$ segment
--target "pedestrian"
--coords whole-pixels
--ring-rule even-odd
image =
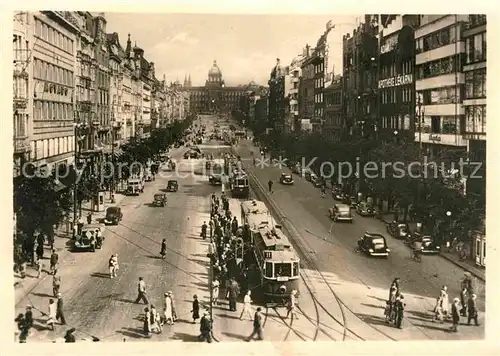
[[[164,319],[165,323],[169,325],[173,324],[172,305],[172,301],[168,293],[169,292],[165,293],[164,294]]]
[[[24,315],[24,319],[26,328],[27,328],[27,332],[29,333],[29,329],[33,327],[34,323],[33,315],[32,311],[32,307],[33,306],[30,305],[26,306],[26,311]]]
[[[385,321],[386,323],[390,323],[391,321],[391,305],[390,301],[386,301],[386,305],[384,311]]]
[[[231,224],[231,231],[233,235],[236,235],[236,233],[238,229],[238,222],[236,216],[234,216],[232,221]]]
[[[20,267],[20,276],[23,280],[26,276],[27,262],[27,257],[23,255],[22,260]]]
[[[249,320],[252,320],[252,309],[251,305],[252,301],[251,296],[251,291],[249,290],[244,297],[243,304],[243,309],[240,315],[240,320],[243,320],[243,317],[245,314],[249,316]]]
[[[50,272],[54,275],[57,273],[58,263],[59,256],[58,255],[55,250],[56,249],[52,249],[52,252],[50,258]]]
[[[237,311],[237,299],[240,293],[240,288],[238,284],[234,278],[231,278],[231,282],[230,283],[228,292],[229,296],[229,310],[232,311]]]
[[[143,277],[139,277],[138,288],[138,295],[135,301],[136,304],[138,304],[141,300],[145,303],[144,304],[148,305],[149,303],[146,293],[146,285],[143,279]]]
[[[458,326],[460,319],[459,306],[459,302],[460,302],[459,298],[454,298],[452,305],[451,311],[452,321],[453,324],[451,328],[451,331],[456,332],[458,331]]]
[[[166,239],[163,239],[161,245],[161,249],[160,254],[162,259],[165,259],[166,255],[167,247],[166,243]]]
[[[147,308],[144,309],[145,315],[143,323],[143,330],[146,338],[151,338],[151,318],[149,308],[145,307]]]
[[[52,280],[53,288],[53,295],[55,298],[59,294],[61,285],[61,278],[56,272],[53,276],[53,282]]]
[[[204,221],[201,227],[201,230],[200,237],[204,238],[203,239],[204,241],[207,237],[207,229],[208,227],[205,221]]]
[[[460,296],[460,302],[461,306],[460,313],[461,316],[466,316],[466,307],[468,290],[467,287],[464,286],[461,291]]]
[[[447,286],[443,286],[440,292],[440,296],[441,308],[443,316],[444,317],[449,317],[449,297],[447,291]]]
[[[404,310],[406,305],[405,304],[403,300],[404,300],[404,295],[400,294],[397,299],[395,303],[396,316],[395,325],[396,327],[401,329],[404,316]]]
[[[272,191],[273,181],[271,180],[269,180],[268,183],[269,192],[272,193]]]
[[[96,247],[98,248],[102,248],[103,238],[102,232],[100,228],[96,229]]]
[[[443,311],[442,305],[443,305],[442,299],[440,295],[436,300],[436,305],[434,309],[434,313],[435,313],[433,321],[439,321],[442,323],[444,322]]]
[[[84,223],[81,217],[82,216],[80,216],[77,222],[77,234],[78,236],[82,234],[82,230]]]
[[[162,324],[160,321],[160,316],[156,309],[155,309],[154,305],[151,305],[150,308],[150,317],[151,331],[156,331],[157,333],[161,333],[162,331]]]
[[[170,290],[168,293],[171,301],[172,309],[172,318],[173,322],[176,322],[178,319],[176,311],[176,305],[174,297],[172,292]]]
[[[24,315],[21,312],[14,320],[16,323],[15,342],[19,341],[19,343],[26,343],[26,338],[27,340],[28,333],[26,332],[25,319]]]
[[[479,326],[478,319],[478,315],[476,303],[476,298],[477,298],[476,294],[472,294],[469,298],[467,302],[468,321],[466,325],[470,325],[472,319],[474,321],[475,325],[475,326]]]
[[[57,295],[57,305],[56,320],[60,320],[61,325],[66,325],[66,322],[64,314],[64,309],[63,311],[64,305],[64,303],[61,292],[60,294],[59,292]]]
[[[92,214],[90,211],[87,216],[87,224],[91,224],[92,222]]]
[[[114,253],[110,258],[109,261],[108,265],[109,267],[109,274],[111,279],[114,279],[112,278],[116,277],[116,261]]]
[[[296,290],[292,290],[290,294],[289,300],[288,303],[288,311],[286,317],[287,319],[290,314],[293,321],[294,317],[296,319],[298,319],[296,308],[297,308],[297,298],[296,296],[297,292]]]
[[[212,305],[216,305],[218,304],[218,300],[220,289],[219,290],[220,284],[219,280],[215,278],[214,279],[212,282]],[[214,268],[215,270],[215,265]]]
[[[396,295],[397,297],[400,293],[400,279],[401,278],[397,277],[392,281],[390,290],[389,295],[391,294],[392,287],[393,285],[396,289]]]
[[[118,253],[115,253],[114,257],[115,263],[115,277],[117,277],[117,273],[119,269],[119,262],[118,255],[119,257]]]
[[[196,322],[196,320],[200,318],[199,313],[199,303],[197,295],[194,295],[193,297],[192,308],[191,312],[193,321],[192,322],[194,325]]]
[[[263,317],[261,311],[261,307],[258,307],[254,315],[253,324],[253,330],[249,337],[248,336],[247,341],[251,341],[257,334],[257,340],[263,340]]]
[[[37,279],[41,278],[41,276],[43,269],[43,263],[41,258],[38,258],[36,262],[37,272]]]
[[[67,330],[65,335],[64,337],[65,343],[75,343],[76,341],[76,337],[75,339],[74,333],[76,330],[75,328],[71,328]]]
[[[49,299],[48,314],[48,318],[46,322],[47,326],[53,331],[55,330],[55,326],[57,311],[57,305],[54,301],[53,299]]]
[[[205,310],[202,317],[200,321],[200,333],[199,340],[202,341],[206,340],[209,344],[210,343],[212,342],[211,329],[211,321],[209,317],[209,312]]]
[[[44,252],[44,248],[43,243],[39,243],[38,241],[36,248],[36,255],[38,260],[44,259],[43,258]]]

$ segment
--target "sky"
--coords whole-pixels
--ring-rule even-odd
[[[185,76],[190,74],[193,86],[203,86],[215,59],[227,85],[247,84],[251,81],[267,86],[270,71],[276,64],[276,59],[280,58],[282,65],[288,65],[297,55],[301,54],[306,43],[314,46],[326,28],[326,24],[330,19],[336,27],[330,33],[328,39],[330,47],[329,73],[335,65],[335,74],[340,74],[342,69],[342,35],[352,32],[360,15],[347,16],[321,15],[251,15],[237,14],[233,15],[221,14],[162,14],[106,12],[107,33],[117,32],[122,46],[126,48],[127,34],[131,34],[132,45],[136,44],[145,51],[145,58],[155,63],[156,77],[161,80],[165,73],[168,82],[178,80],[183,83]]]

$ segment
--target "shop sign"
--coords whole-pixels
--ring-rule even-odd
[[[441,137],[439,135],[435,134],[430,134],[429,137],[429,141],[434,141],[439,142],[441,141]]]
[[[413,83],[413,78],[412,74],[407,74],[405,75],[400,75],[385,79],[379,81],[378,84],[378,89],[394,87]]]

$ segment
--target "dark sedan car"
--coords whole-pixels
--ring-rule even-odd
[[[122,212],[120,207],[107,207],[104,222],[105,224],[116,225],[122,220],[123,216]]]
[[[169,180],[167,184],[167,189],[166,187],[167,192],[177,192],[178,190],[178,182],[175,180]]]
[[[411,238],[411,242],[410,247],[412,246],[414,242],[418,242],[421,247],[421,252],[425,254],[436,254],[440,252],[440,247],[434,240],[430,235],[415,233],[414,233]]]
[[[279,180],[281,184],[288,185],[292,185],[294,182],[293,178],[291,174],[283,173],[282,172]]]
[[[410,230],[408,224],[395,221],[392,222],[388,224],[387,225],[387,230],[391,236],[392,236],[398,239],[406,239],[410,234]]]
[[[382,257],[389,257],[390,250],[387,245],[386,238],[382,235],[377,233],[365,232],[363,236],[357,242],[359,250],[366,253],[371,256]]]
[[[340,187],[334,187],[331,192],[333,199],[338,201],[342,201],[345,199],[345,195]]]
[[[373,212],[373,208],[371,205],[364,201],[361,202],[356,205],[356,211],[358,215],[365,217],[369,216],[373,216],[374,210]]]
[[[318,188],[323,186],[324,185],[324,181],[323,178],[317,176],[313,174],[311,176],[311,183],[312,183],[314,187]]]

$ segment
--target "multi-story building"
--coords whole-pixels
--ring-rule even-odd
[[[300,78],[299,93],[299,114],[301,122],[301,129],[309,129],[309,127],[319,130],[321,126],[321,121],[315,120],[315,99],[316,89],[315,70],[317,62],[321,63],[321,59],[313,56],[314,50],[307,44],[304,50],[304,58],[301,64],[302,77]]]
[[[50,170],[58,164],[73,164],[75,145],[74,138],[74,114],[76,55],[78,34],[80,30],[75,23],[68,20],[67,12],[49,11],[40,11],[31,13],[30,19],[33,30],[30,47],[32,51],[30,57],[33,61],[33,84],[32,88],[33,98],[33,132],[31,144],[31,158],[37,166],[46,168]]]
[[[140,66],[141,70],[142,92],[142,130],[143,136],[149,136],[151,129],[151,112],[153,108],[152,99],[152,91],[153,79],[155,75],[155,70],[153,62],[149,63],[144,57],[144,53],[141,48],[141,57]]]
[[[466,58],[466,49],[463,35],[468,19],[468,15],[420,15],[420,27],[415,31],[416,53],[415,61],[416,69],[416,81],[417,101],[423,103],[423,121],[417,125],[418,132],[415,133],[415,139],[430,156],[438,155],[444,148],[454,148],[466,151],[467,142],[462,135],[465,130],[465,110],[463,104],[465,77],[462,68]]]
[[[280,60],[278,57],[276,65],[273,68],[270,74],[270,78],[268,82],[269,86],[268,101],[269,105],[268,110],[268,123],[267,127],[272,128],[280,132],[285,132],[286,122],[286,118],[289,112],[289,99],[288,94],[291,87],[291,82],[289,74],[287,72],[287,68],[283,68],[280,64]]]
[[[125,54],[123,49],[120,44],[118,35],[116,32],[111,34],[107,34],[107,48],[109,55],[110,85],[109,94],[111,113],[111,120],[113,128],[113,144],[120,144],[124,138],[124,127],[126,127],[125,117],[125,104],[124,97],[127,96],[126,88],[130,94],[130,86],[127,87],[127,83],[129,86],[130,77],[125,81],[125,67],[124,60]]]
[[[384,140],[405,139],[414,140],[414,123],[418,121],[414,117],[416,111],[415,100],[415,78],[414,74],[415,62],[415,42],[414,31],[419,25],[420,15],[402,15],[390,19],[379,32],[380,38],[380,44],[378,60],[378,97],[377,116],[380,120],[377,124],[379,139]]]
[[[333,77],[333,79],[330,85],[324,89],[325,113],[325,124],[323,133],[333,141],[339,141],[341,137],[343,128],[342,96],[342,77],[338,75]]]
[[[266,93],[261,93],[260,97],[256,100],[255,107],[255,123],[257,128],[261,128],[262,131],[267,131],[267,119],[269,115],[269,103],[268,92],[264,92]]]
[[[23,165],[30,159],[30,153],[31,149],[30,144],[31,131],[33,123],[33,99],[30,94],[30,85],[33,81],[33,69],[32,60],[30,57],[31,23],[33,20],[28,12],[17,12],[14,14],[13,33],[13,131],[14,153],[13,157],[14,165],[14,177],[20,176]]]
[[[228,113],[238,108],[240,97],[246,94],[246,87],[230,87],[226,86],[220,69],[218,66],[215,60],[212,67],[208,73],[208,77],[204,87],[191,87],[187,88],[190,94],[190,99],[191,111],[199,113],[209,113],[224,112]]]
[[[465,41],[465,63],[463,70],[465,77],[465,97],[463,101],[463,105],[465,109],[465,120],[464,137],[467,141],[467,147],[470,161],[480,163],[481,167],[475,176],[467,180],[466,193],[474,196],[484,203],[485,199],[486,163],[486,48],[487,44],[486,35],[486,15],[468,15],[468,22],[463,30],[463,37]]]
[[[288,78],[290,83],[289,88],[287,95],[289,99],[289,106],[288,115],[286,119],[286,125],[287,130],[292,131],[300,131],[299,108],[299,90],[301,74],[301,68],[302,56],[298,56],[292,60],[288,70],[289,75]]]

